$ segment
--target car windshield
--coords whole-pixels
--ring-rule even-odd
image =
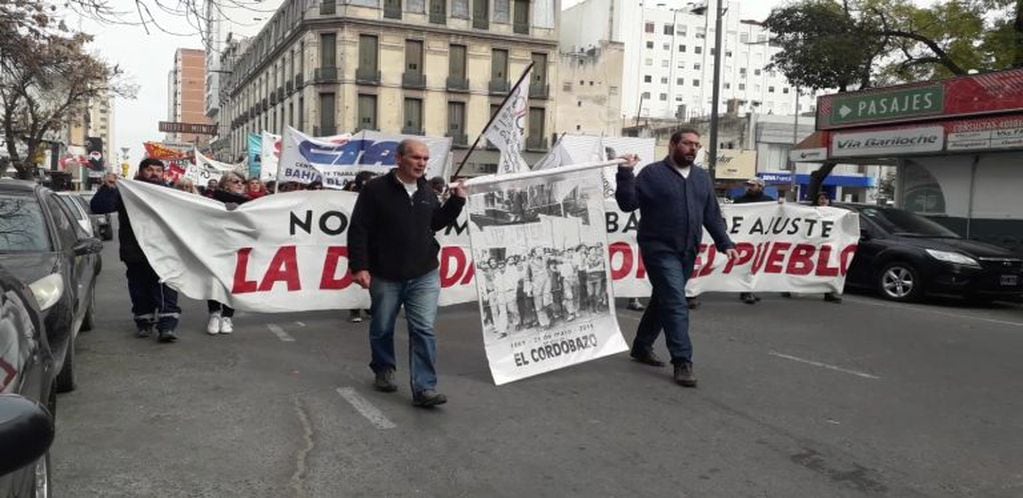
[[[926,218],[907,211],[891,208],[866,208],[861,211],[864,216],[876,223],[884,230],[893,234],[914,237],[959,238],[956,233],[933,221]]]
[[[0,195],[0,253],[23,252],[50,252],[50,242],[40,206],[33,198],[25,196],[18,196]]]

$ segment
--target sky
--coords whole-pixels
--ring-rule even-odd
[[[91,48],[108,62],[119,65],[139,90],[135,99],[115,98],[114,132],[115,152],[120,160],[122,147],[130,147],[129,162],[133,164],[142,158],[144,141],[162,140],[164,135],[158,131],[158,121],[167,120],[168,109],[167,76],[173,65],[175,51],[179,48],[203,48],[201,37],[184,19],[170,14],[156,13],[157,18],[167,30],[189,34],[185,36],[175,36],[153,28],[147,33],[143,26],[101,25],[91,21],[79,21],[76,27],[96,36]],[[236,7],[229,15],[236,22],[234,31],[244,34],[255,34],[264,20],[269,19],[273,13]],[[742,18],[748,19],[764,19],[773,7],[785,4],[788,0],[740,0]],[[113,8],[131,11],[135,9],[135,0],[109,0]],[[257,0],[268,6],[259,8],[266,11],[269,6],[281,4],[281,0]],[[581,0],[562,0],[564,9]],[[153,0],[141,0],[150,5],[156,4]]]

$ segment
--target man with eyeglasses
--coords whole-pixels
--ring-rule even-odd
[[[628,213],[639,208],[641,216],[637,239],[646,270],[653,289],[650,301],[638,327],[630,355],[635,361],[652,366],[665,366],[653,351],[653,345],[662,327],[674,367],[674,381],[685,387],[696,387],[697,383],[692,364],[692,344],[688,333],[689,323],[685,287],[693,269],[705,226],[719,250],[731,259],[737,257],[733,242],[729,238],[709,174],[694,163],[700,144],[699,132],[691,128],[682,128],[671,136],[668,157],[646,166],[637,176],[632,172],[639,160],[635,155],[626,156],[627,164],[620,165],[616,176],[617,182],[616,200],[620,209]]]

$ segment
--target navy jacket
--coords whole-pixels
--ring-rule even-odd
[[[119,220],[118,230],[120,259],[127,263],[137,263],[148,262],[135,236],[119,191],[104,184],[97,191],[90,202],[90,207],[93,213],[102,214],[117,212]]]
[[[691,166],[688,178],[684,178],[667,159],[645,166],[637,177],[630,168],[619,168],[616,177],[617,181],[616,200],[620,209],[629,212],[639,209],[641,214],[637,240],[643,253],[664,252],[673,252],[694,258],[701,242],[704,226],[711,235],[718,250],[724,251],[735,246],[727,234],[727,230],[714,192],[709,174],[699,167]]]
[[[362,187],[353,210],[348,235],[349,265],[351,273],[367,269],[372,276],[394,281],[401,281],[423,276],[439,266],[437,257],[440,247],[433,234],[456,220],[465,204],[465,200],[453,195],[442,205],[425,179],[418,179],[418,189],[411,199],[393,169],[388,174],[371,179]]]

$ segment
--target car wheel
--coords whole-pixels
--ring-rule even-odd
[[[81,326],[79,331],[89,331],[93,330],[94,326],[95,304],[95,288],[90,295],[90,301],[87,309]]]
[[[73,338],[69,344],[63,365],[56,379],[56,390],[61,393],[73,391],[75,388],[74,363],[75,353],[75,342]]]
[[[918,300],[923,291],[923,284],[916,269],[909,264],[901,262],[894,262],[886,265],[879,274],[878,281],[878,289],[884,298],[895,301],[907,302]]]
[[[34,485],[32,491],[33,498],[50,498],[50,455],[48,451],[47,454],[38,460],[35,466],[34,473]]]

